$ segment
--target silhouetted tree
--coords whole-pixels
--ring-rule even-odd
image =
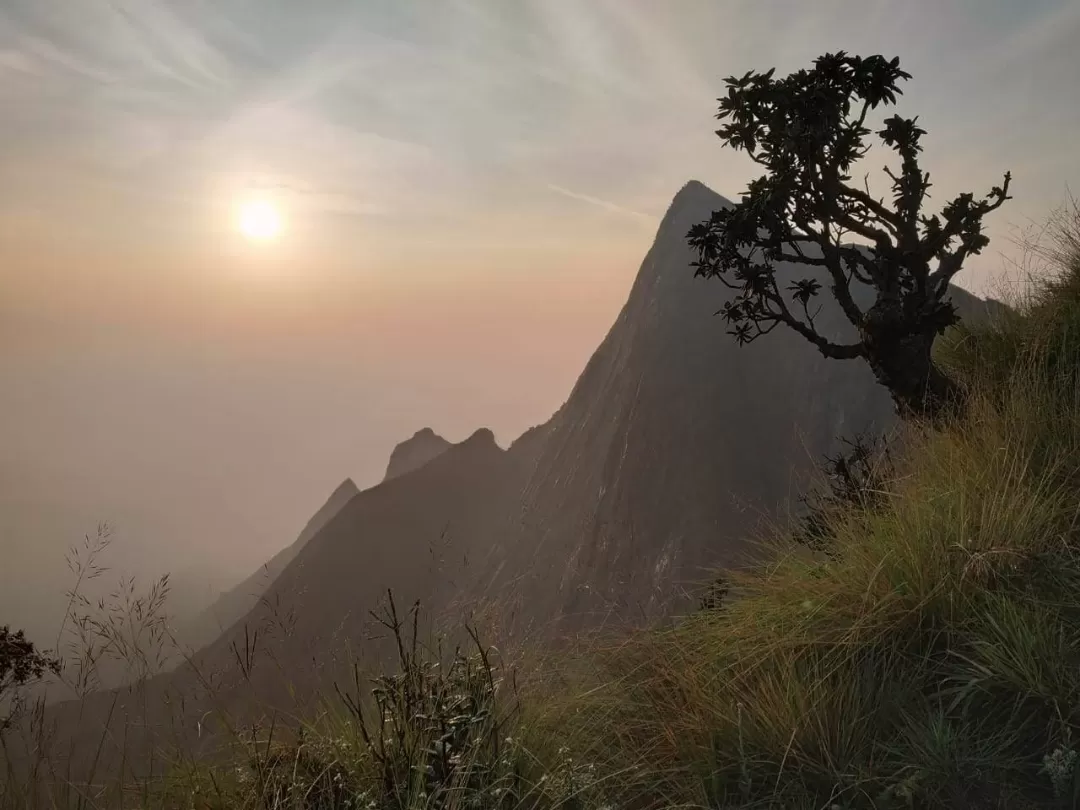
[[[37,650],[32,642],[26,639],[22,630],[12,632],[7,625],[0,627],[0,731],[4,730],[11,721],[13,709],[4,712],[3,705],[7,698],[13,697],[19,688],[43,678],[46,672],[58,673],[60,668],[59,661]]]
[[[900,158],[898,170],[884,169],[892,182],[892,205],[852,182],[853,165],[869,152],[867,116],[880,105],[895,105],[899,81],[911,78],[895,58],[850,56],[842,52],[820,56],[812,67],[776,80],[773,70],[725,79],[728,95],[719,100],[720,139],[766,168],[766,174],[752,182],[740,202],[692,228],[687,237],[698,253],[696,275],[720,279],[737,293],[721,310],[739,344],[749,343],[782,324],[798,332],[831,359],[865,358],[880,383],[887,387],[902,415],[935,416],[960,399],[957,386],[932,362],[931,349],[935,338],[958,319],[954,307],[946,298],[950,282],[970,255],[978,254],[989,242],[982,229],[982,218],[1009,199],[1010,174],[982,200],[964,192],[945,205],[940,214],[927,216],[921,210],[931,183],[918,162],[923,134],[915,118],[889,117],[876,134]],[[812,302],[825,283],[858,333],[858,341],[839,344],[817,330]],[[855,300],[853,283],[870,286],[877,296],[864,310]],[[797,266],[794,276],[778,278],[776,264],[782,262]],[[852,236],[868,244],[851,244]]]

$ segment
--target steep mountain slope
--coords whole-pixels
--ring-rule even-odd
[[[177,631],[180,640],[187,646],[197,649],[210,642],[252,610],[268,588],[309,541],[360,491],[351,478],[347,478],[335,489],[320,508],[312,515],[295,541],[277,553],[259,569],[242,582],[222,594],[208,608],[189,624],[185,624]]]
[[[737,565],[746,560],[754,535],[765,519],[782,516],[825,454],[837,451],[840,437],[891,426],[895,419],[892,403],[863,362],[827,360],[801,337],[781,328],[748,346],[738,346],[716,313],[729,293],[722,284],[694,278],[685,235],[690,226],[730,203],[698,182],[690,182],[676,196],[643,263],[623,310],[579,379],[566,403],[523,452],[536,457],[513,529],[491,549],[486,594],[514,605],[518,616],[541,627],[560,617],[564,629],[596,624],[605,617],[631,621],[657,618],[688,604],[713,567]],[[823,298],[817,327],[835,338],[854,336],[841,311]],[[977,309],[977,299],[957,289],[954,294],[965,311]]]
[[[421,467],[442,453],[451,446],[450,442],[437,434],[429,427],[425,427],[416,433],[409,439],[396,445],[391,454],[385,476],[384,481],[391,479],[412,471]]]

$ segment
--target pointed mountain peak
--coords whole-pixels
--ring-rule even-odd
[[[330,501],[343,495],[348,495],[350,496],[359,493],[359,489],[351,478],[347,477],[334,491],[330,497]]]
[[[673,199],[671,208],[690,206],[698,207],[709,206],[716,208],[731,206],[732,202],[699,181],[691,179],[682,186]]]
[[[360,491],[351,478],[347,478],[339,484],[309,521],[298,539],[299,546],[304,543],[336,514]]]
[[[733,203],[697,180],[688,180],[675,195],[658,228],[651,248],[638,272],[627,305],[631,308],[642,301],[643,296],[653,295],[655,284],[662,280],[665,286],[686,289],[685,280],[695,278],[690,264],[694,259],[687,240],[687,234],[693,226],[708,220],[715,211],[730,207]],[[695,286],[693,294],[698,293],[699,288]]]
[[[673,239],[683,241],[687,232],[692,226],[709,218],[714,211],[733,206],[732,202],[697,180],[689,180],[675,195],[657,231],[657,240]]]
[[[429,426],[417,431],[410,439],[398,444],[391,454],[386,473],[383,480],[389,480],[413,471],[423,466],[441,454],[452,444],[437,434]]]
[[[715,192],[703,183],[695,179],[690,179],[683,185],[675,197],[677,200],[680,196],[692,194],[715,194]]]

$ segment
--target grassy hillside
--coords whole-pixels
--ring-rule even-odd
[[[105,778],[91,788],[66,784],[57,772],[36,787],[9,772],[0,794],[0,807],[104,806],[341,808],[698,807],[852,808],[1075,807],[1080,801],[1080,415],[1080,216],[1060,219],[1058,241],[1047,253],[1054,270],[994,323],[956,330],[941,344],[942,360],[968,387],[972,404],[963,419],[943,430],[904,429],[903,449],[881,498],[832,513],[826,521],[826,553],[810,553],[778,532],[774,564],[731,579],[724,604],[658,630],[615,641],[592,640],[558,659],[501,658],[480,640],[454,657],[425,649],[409,616],[387,614],[388,629],[400,638],[401,670],[372,682],[362,677],[326,696],[326,711],[305,721],[301,735],[271,727],[231,730],[225,751],[213,765],[161,752],[158,775],[127,785]]]

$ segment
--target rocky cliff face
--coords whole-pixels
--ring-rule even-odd
[[[687,607],[715,568],[742,564],[755,556],[755,538],[771,520],[782,519],[826,454],[837,452],[841,437],[890,428],[895,419],[892,403],[863,362],[827,360],[800,336],[781,328],[748,346],[738,346],[717,313],[729,293],[722,284],[694,277],[686,235],[689,228],[729,202],[699,183],[691,182],[677,194],[639,271],[622,312],[584,370],[564,406],[547,423],[511,450],[529,471],[504,541],[493,544],[488,566],[487,593],[512,605],[526,626],[571,629],[611,621],[650,621]],[[817,326],[836,340],[855,337],[840,309],[823,298]],[[957,289],[960,306],[970,309],[976,299]]]

